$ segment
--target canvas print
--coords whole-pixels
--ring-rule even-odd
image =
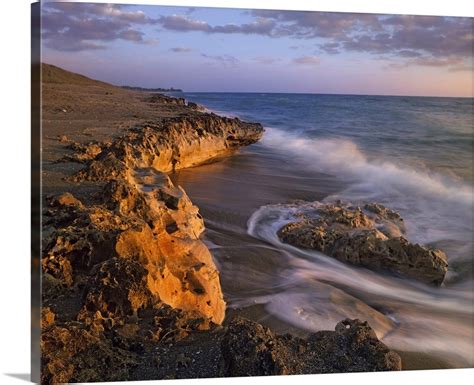
[[[33,334],[38,379],[42,384],[186,378],[281,375],[473,367],[473,18],[104,4],[44,1],[33,5],[33,106],[33,170],[36,174],[38,228],[33,239],[33,283],[38,284],[32,318],[39,323]]]

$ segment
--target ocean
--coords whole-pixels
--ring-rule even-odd
[[[292,331],[298,333],[333,329],[336,323],[346,317],[367,320],[387,346],[406,354],[428,355],[429,360],[418,359],[413,368],[474,366],[473,263],[473,145],[473,99],[462,98],[244,93],[185,93],[180,95],[216,113],[262,123],[266,132],[261,142],[241,150],[234,156],[215,163],[177,172],[172,178],[185,189],[204,217],[207,229],[205,237],[220,270],[223,289],[229,308],[272,326],[280,332]],[[405,220],[408,240],[442,249],[448,255],[450,267],[443,286],[437,288],[343,264],[320,253],[294,248],[279,241],[276,232],[291,217],[284,204],[297,200],[331,202],[338,199],[359,205],[369,202],[378,202],[399,212]]]

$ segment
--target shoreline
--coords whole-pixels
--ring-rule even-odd
[[[147,96],[122,90],[81,77],[80,83],[70,84],[74,76],[55,67],[44,66],[44,139],[45,159],[43,174],[46,195],[43,228],[45,236],[43,250],[43,316],[42,321],[43,383],[79,381],[168,378],[172,375],[183,378],[247,375],[286,374],[401,369],[400,357],[379,341],[368,323],[341,319],[334,332],[314,332],[306,339],[278,336],[254,322],[237,317],[223,323],[225,310],[217,269],[209,251],[200,238],[204,228],[204,220],[183,189],[174,185],[165,173],[214,161],[259,140],[264,131],[261,125],[198,111],[198,106],[176,98]],[[201,342],[215,353],[198,363],[194,362]],[[253,348],[250,360],[232,347],[237,344]],[[109,357],[112,363],[106,368],[100,366],[100,356]],[[336,354],[344,354],[351,358],[343,363],[337,362]],[[151,360],[157,364],[151,372],[144,370]],[[156,349],[164,349],[157,363]],[[53,82],[54,77],[66,80]],[[262,353],[262,338],[266,343]]]

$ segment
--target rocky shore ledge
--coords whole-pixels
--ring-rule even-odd
[[[343,320],[331,331],[313,333],[306,340],[288,335],[280,336],[259,324],[242,318],[225,319],[226,306],[221,289],[219,274],[209,251],[200,238],[204,228],[203,219],[183,189],[172,184],[166,173],[181,168],[195,166],[230,154],[238,148],[258,141],[264,132],[262,126],[199,111],[195,104],[184,101],[173,103],[169,97],[161,96],[153,98],[98,82],[45,64],[43,72],[45,155],[44,180],[51,192],[44,199],[42,267],[43,302],[41,347],[42,351],[42,383],[51,383],[153,379],[388,370],[401,370],[401,358],[380,342],[368,324],[358,320]],[[121,109],[125,109],[128,100],[146,120],[133,115],[129,127],[122,127]],[[93,115],[100,112],[105,125],[115,121],[120,130],[109,128],[109,135],[89,126],[100,123]],[[104,140],[87,140],[92,129]],[[110,102],[103,102],[104,95],[111,98]],[[90,121],[85,120],[88,114],[93,116]]]

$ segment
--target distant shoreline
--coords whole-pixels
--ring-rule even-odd
[[[121,88],[134,91],[151,92],[183,92],[183,90],[181,89],[176,89],[172,87],[170,88],[148,88],[129,86],[121,86]]]

